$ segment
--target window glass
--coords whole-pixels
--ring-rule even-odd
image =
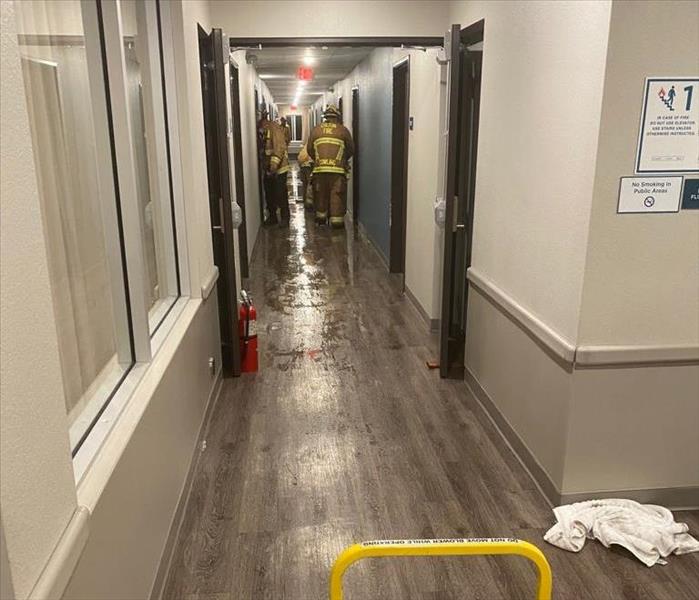
[[[153,334],[179,295],[170,190],[168,177],[167,150],[165,127],[165,101],[163,95],[157,16],[154,3],[137,2],[133,0],[122,0],[120,5],[125,64],[126,88],[138,202],[146,281],[143,287],[149,312],[149,331]]]
[[[300,115],[293,115],[292,117],[293,121],[294,137],[293,139],[296,141],[303,141],[302,116]]]
[[[132,364],[133,355],[125,289],[118,210],[113,177],[105,95],[104,74],[99,57],[88,59],[82,9],[79,1],[24,1],[15,1],[21,59],[41,206],[53,305],[57,330],[64,391],[73,448],[79,444]],[[99,45],[99,31],[87,34]]]

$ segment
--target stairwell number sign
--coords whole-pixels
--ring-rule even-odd
[[[699,172],[699,78],[683,78],[647,78],[645,84],[645,92],[640,129],[635,173]]]

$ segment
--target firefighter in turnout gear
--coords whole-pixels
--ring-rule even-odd
[[[298,161],[300,169],[300,173],[302,184],[302,199],[307,209],[313,209],[313,204],[312,197],[309,193],[311,188],[310,184],[311,180],[311,174],[313,167],[313,161],[310,157],[307,151],[307,146],[305,143],[298,156]]]
[[[331,227],[344,228],[344,218],[346,210],[346,198],[344,192],[348,167],[348,162],[354,152],[354,145],[352,137],[348,129],[340,123],[341,117],[339,110],[334,106],[330,104],[323,113],[324,122],[314,128],[310,135],[307,146],[309,156],[314,160],[313,177],[313,189],[316,212],[316,223],[323,224],[329,219]]]
[[[274,123],[268,119],[268,114],[267,110],[263,108],[261,112],[261,117],[258,123],[258,151],[261,170],[263,174],[263,186],[266,206],[269,214],[264,224],[273,224],[277,222],[276,207],[274,203],[273,190],[274,179],[270,173],[271,139],[271,129]]]
[[[268,202],[269,217],[267,223],[272,224],[277,223],[277,208],[280,212],[282,226],[289,226],[289,209],[287,183],[287,175],[290,170],[285,132],[282,126],[276,123],[271,123],[265,145],[265,154],[267,158],[267,169],[271,182],[271,202]]]

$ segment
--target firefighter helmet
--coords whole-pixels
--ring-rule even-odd
[[[341,119],[341,114],[337,107],[331,104],[327,106],[323,113],[323,117],[326,119],[330,118],[334,118]]]

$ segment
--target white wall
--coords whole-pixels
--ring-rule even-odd
[[[699,4],[691,2],[613,2],[609,46],[581,312],[579,343],[587,346],[674,347],[699,346],[699,213],[692,211],[658,215],[616,214],[619,178],[633,174],[645,78],[651,76],[699,76]],[[653,365],[576,371],[565,484],[566,491],[649,488],[678,488],[699,485],[699,365]],[[644,42],[662,31],[663,44],[659,47]]]
[[[441,229],[435,224],[433,207],[440,190],[443,159],[442,134],[444,125],[440,118],[440,106],[443,101],[446,87],[442,82],[442,68],[436,63],[437,49],[431,49],[426,52],[395,50],[394,54],[396,62],[405,56],[410,56],[410,87],[409,112],[414,121],[414,129],[409,132],[408,178],[407,189],[407,234],[405,283],[430,319],[436,321],[440,316],[442,245]]]
[[[186,215],[189,222],[197,223],[202,225],[187,231],[188,242],[193,251],[189,255],[190,278],[198,284],[192,287],[192,297],[201,297],[201,284],[205,282],[213,267],[213,249],[211,243],[211,225],[208,198],[208,179],[206,167],[206,145],[203,127],[203,112],[199,56],[198,23],[208,32],[211,28],[208,2],[204,0],[176,0],[173,4],[173,18],[175,22],[174,43],[177,88],[180,144],[182,148],[181,163]]]
[[[106,444],[86,480],[80,484],[79,499],[91,509],[89,540],[64,595],[65,599],[140,600],[150,597],[161,559],[169,560],[164,553],[168,536],[193,457],[199,452],[195,447],[214,385],[214,377],[209,371],[208,358],[212,355],[220,365],[220,350],[217,297],[215,289],[207,300],[192,300],[180,320],[176,332],[179,343],[165,350],[168,356],[156,356],[150,377],[142,384],[149,387],[148,404],[134,403],[121,417],[124,423],[137,422],[125,446],[117,450],[119,456],[106,481],[98,473],[110,463],[112,444]]]
[[[260,211],[260,202],[259,167],[257,149],[257,121],[256,108],[254,104],[254,90],[257,88],[260,102],[264,98],[268,107],[275,103],[265,83],[259,77],[256,70],[253,66],[246,63],[244,50],[233,52],[232,57],[239,70],[239,82],[244,179],[246,206],[246,218],[248,255],[251,260],[261,224]],[[224,30],[225,35],[229,33]]]
[[[344,79],[333,84],[333,92],[325,92],[312,106],[316,108],[332,103],[338,106],[339,98],[343,98],[343,123],[352,131],[352,88],[357,87],[359,91],[360,120],[375,116],[381,110],[368,104],[376,101],[376,96],[366,93],[376,89],[388,94],[392,93],[390,66],[408,57],[410,62],[410,115],[414,117],[414,129],[409,132],[407,204],[406,286],[430,320],[435,321],[439,318],[440,309],[442,242],[441,230],[434,222],[433,202],[439,193],[443,160],[442,136],[443,122],[440,108],[445,90],[441,69],[436,61],[437,49],[425,51],[381,48],[374,51],[358,65]],[[371,127],[369,131],[360,125],[365,134],[361,137],[360,146],[383,147],[390,162],[391,130],[390,122],[387,128]],[[352,211],[354,203],[354,187],[351,177],[348,188],[348,210]],[[369,198],[365,193],[365,201],[391,203],[388,194]],[[380,174],[390,192],[390,169]],[[371,208],[363,204],[360,220],[364,223]],[[365,162],[361,162],[360,179],[366,182]],[[371,177],[371,187],[376,188],[376,178]]]
[[[645,346],[690,346],[699,342],[699,275],[695,267],[699,249],[699,216],[689,211],[671,215],[616,215],[619,177],[633,174],[644,77],[697,75],[699,9],[695,3],[672,2],[526,3],[466,2],[453,4],[451,20],[464,26],[486,17],[476,193],[473,269],[508,293],[524,314],[541,321],[574,348],[628,346],[630,353]],[[699,369],[696,365],[634,364],[597,368],[565,367],[541,348],[543,344],[502,315],[500,306],[471,287],[466,349],[466,366],[556,488],[565,495],[624,494],[656,500],[682,498],[696,505],[699,470],[699,402]],[[662,30],[667,41],[660,47],[646,44],[645,40]]]
[[[38,580],[78,504],[91,510],[88,540],[68,589],[67,597],[137,599],[148,598],[164,549],[215,380],[207,363],[212,356],[220,366],[216,289],[206,301],[199,298],[184,301],[182,311],[152,362],[135,367],[144,373],[115,426],[76,490],[68,438],[68,424],[64,403],[55,324],[51,304],[46,255],[16,36],[12,2],[0,4],[3,83],[1,87],[1,214],[0,317],[2,332],[0,339],[0,507],[5,543],[11,583],[18,598],[26,598]],[[180,22],[173,35],[180,54],[176,63],[182,156],[188,252],[180,259],[188,261],[192,296],[201,296],[201,287],[211,274],[212,260],[196,23],[208,24],[208,3],[191,1],[169,3]],[[51,565],[67,576],[72,566],[59,561]],[[9,574],[3,573],[3,590]]]
[[[580,326],[581,342],[585,344],[699,344],[699,271],[696,264],[699,253],[699,211],[683,211],[673,214],[651,215],[616,215],[619,178],[633,174],[645,77],[653,76],[699,76],[699,2],[614,2],[602,115]],[[638,41],[658,34],[664,31],[661,49]]]
[[[476,190],[473,266],[571,342],[576,341],[592,193],[609,26],[610,2],[548,1],[527,2],[502,2],[474,1],[450,3],[450,20],[465,27],[485,17],[485,29]]]
[[[49,284],[47,259],[18,47],[13,3],[4,2],[0,4],[1,98],[0,207],[0,327],[2,331],[0,338],[0,508],[12,581],[17,598],[25,598],[33,586],[77,506],[71,461],[57,338]]]
[[[449,20],[463,28],[485,18],[484,43],[476,184],[472,268],[507,294],[513,302],[574,345],[577,335],[597,144],[609,26],[610,2],[470,2],[451,2]],[[564,482],[567,431],[573,387],[571,370],[565,368],[474,287],[470,287],[465,365],[533,458],[559,492]]]
[[[213,0],[211,4],[212,22],[221,27],[231,36],[247,37],[364,36],[441,36],[445,26],[448,2],[438,1],[424,2],[420,0],[410,0],[401,2],[399,7],[391,0],[338,0],[324,4],[318,2],[274,0],[265,2],[263,6],[255,0],[228,2]]]

